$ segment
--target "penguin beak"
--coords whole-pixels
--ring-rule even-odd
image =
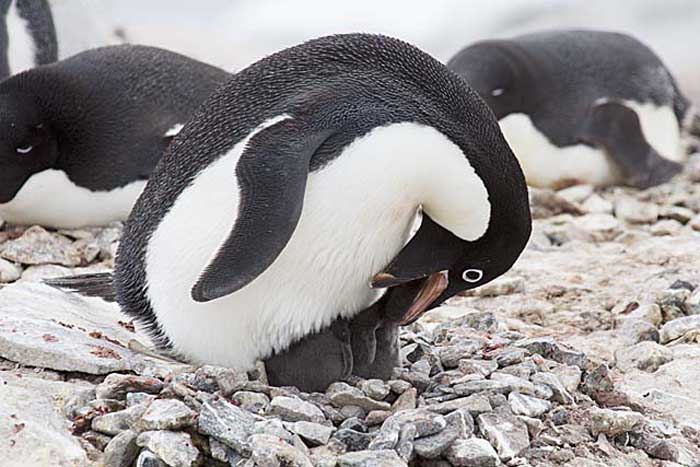
[[[413,302],[399,323],[401,325],[405,325],[414,321],[423,314],[430,305],[442,294],[449,284],[449,278],[447,269],[432,274],[425,278],[421,287]],[[374,276],[370,284],[370,288],[379,288],[394,287],[420,279],[412,278],[398,278],[389,273],[383,272]]]

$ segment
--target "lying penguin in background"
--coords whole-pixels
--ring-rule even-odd
[[[461,291],[482,284],[508,270],[527,243],[531,227],[525,179],[491,112],[466,83],[433,58],[409,44],[385,36],[352,34],[320,38],[276,53],[239,72],[213,94],[173,141],[168,156],[158,165],[125,226],[113,280],[120,308],[150,329],[157,343],[186,359],[244,370],[340,320],[348,321],[380,300],[388,287],[415,284],[418,296],[436,273],[443,278],[443,287],[423,302],[426,309]],[[306,365],[320,373],[331,371],[323,365],[333,355],[353,352],[342,329]],[[420,205],[424,213],[424,223],[407,246],[411,226]],[[109,276],[87,285],[93,291],[109,287]],[[286,384],[315,389],[291,375]],[[80,282],[70,286],[81,292]]]
[[[126,219],[153,168],[176,133],[217,85],[231,76],[223,70],[162,49],[144,46],[122,45],[89,50],[62,61],[32,69],[11,77],[0,83],[0,217],[14,224],[39,224],[51,227],[74,228]]]
[[[684,120],[690,119],[689,103],[681,93],[673,77],[661,61],[647,46],[627,35],[600,31],[553,31],[529,34],[509,39],[478,42],[457,53],[446,65],[461,76],[484,98],[499,120],[503,133],[520,162],[529,185],[560,188],[572,184],[585,183],[601,186],[622,183],[644,188],[663,183],[679,172],[686,157],[680,138]]]
[[[58,61],[58,51],[57,38],[50,6],[47,0],[0,0],[0,80],[20,72],[42,65]]]

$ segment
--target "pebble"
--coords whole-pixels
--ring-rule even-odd
[[[570,404],[574,402],[574,398],[567,390],[558,377],[554,373],[538,372],[532,376],[532,382],[541,384],[551,389],[555,400],[563,404]]]
[[[415,425],[417,429],[417,437],[421,438],[441,431],[446,427],[447,423],[444,417],[438,414],[429,411],[425,409],[416,409],[412,410],[407,410],[396,413],[384,422],[382,429],[386,426],[396,423],[400,426],[409,423]]]
[[[467,341],[456,345],[442,348],[439,353],[441,362],[444,368],[449,369],[458,367],[460,360],[473,356],[482,346],[476,341]]]
[[[144,403],[133,406],[119,411],[113,412],[98,416],[92,419],[91,426],[93,430],[110,435],[116,435],[123,431],[133,428],[148,408],[148,404]]]
[[[291,467],[314,467],[307,455],[298,449],[288,444],[283,440],[274,436],[265,434],[253,434],[250,439],[252,454],[251,458],[257,467],[276,467],[280,466]]]
[[[467,438],[472,432],[474,423],[470,414],[466,411],[462,410],[457,410],[444,417],[447,425],[443,430],[435,434],[416,439],[413,444],[416,454],[423,458],[432,459],[439,458],[449,447],[456,439],[460,439]]]
[[[509,404],[514,414],[527,416],[536,418],[551,410],[552,406],[550,402],[545,400],[540,399],[516,392],[511,392],[508,397]]]
[[[501,465],[500,459],[497,453],[489,442],[483,439],[475,438],[457,440],[451,445],[447,452],[447,458],[453,466],[466,467],[497,467]]]
[[[650,231],[652,235],[659,236],[674,236],[679,234],[683,227],[683,224],[673,219],[666,219],[657,222],[651,226]]]
[[[529,435],[527,427],[523,422],[513,415],[505,412],[493,412],[480,415],[477,419],[477,423],[480,432],[496,449],[501,459],[508,461],[519,455],[523,451],[528,448],[530,444]]]
[[[0,258],[0,283],[8,283],[13,282],[17,280],[21,277],[22,273],[22,269],[18,266],[11,262],[4,259]]]
[[[581,184],[565,188],[561,190],[557,191],[557,195],[568,201],[572,203],[582,203],[594,194],[594,186],[587,184]]]
[[[338,463],[339,467],[408,467],[407,462],[400,458],[395,450],[365,450],[343,454],[338,457]]]
[[[410,388],[403,392],[396,400],[391,407],[391,412],[399,412],[397,411],[412,409],[416,407],[417,397],[417,390],[414,388]]]
[[[467,397],[463,397],[431,405],[426,406],[426,409],[440,414],[446,414],[458,410],[463,409],[469,412],[474,417],[486,412],[489,412],[493,410],[489,397],[483,394],[474,394]]]
[[[346,383],[340,382],[336,382],[329,386],[326,393],[332,403],[339,407],[348,406],[356,406],[368,411],[375,410],[390,410],[390,403],[375,400],[366,396],[360,389],[353,387]]]
[[[61,235],[50,233],[41,227],[34,226],[27,229],[19,238],[0,243],[0,257],[13,262],[30,265],[56,264],[71,267],[79,266],[82,262],[86,262],[71,240]]]
[[[625,372],[627,372],[635,369],[653,373],[661,366],[673,360],[673,351],[667,348],[654,342],[647,341],[628,347],[619,348],[615,353],[615,361],[616,367]]]
[[[202,395],[202,409],[198,418],[198,431],[203,434],[214,437],[219,441],[231,447],[241,454],[247,455],[251,452],[247,441],[252,432],[256,419],[252,414],[220,398],[208,395]]]
[[[309,442],[313,445],[323,445],[327,444],[331,436],[335,430],[331,427],[317,423],[305,421],[298,421],[287,425],[286,426],[288,430],[298,435]]]
[[[168,467],[164,462],[153,453],[145,449],[144,448],[139,455],[136,462],[136,467]]]
[[[384,381],[377,379],[371,379],[361,382],[360,388],[367,396],[375,400],[381,401],[389,395],[390,389],[388,385]]]
[[[339,441],[346,447],[348,451],[359,451],[367,449],[378,438],[383,435],[381,433],[377,436],[362,432],[347,428],[342,428],[333,433],[333,438]],[[393,449],[398,441],[398,428],[396,431],[396,436],[388,449]]]
[[[619,197],[615,200],[614,207],[616,217],[623,221],[634,224],[650,224],[656,222],[659,216],[659,210],[658,206],[654,204],[641,202],[633,198],[624,196],[625,197]]]
[[[140,419],[139,424],[140,428],[145,431],[156,430],[176,430],[192,426],[195,424],[197,414],[181,401],[176,399],[159,399],[151,402],[147,409]]]
[[[127,375],[115,373],[107,376],[96,388],[96,397],[103,399],[117,399],[124,400],[127,393],[136,392],[141,392],[149,394],[158,394],[163,389],[164,385],[159,379],[134,375]]]
[[[659,338],[659,333],[655,325],[645,320],[630,318],[623,321],[622,325],[619,330],[620,333],[627,343],[631,345],[644,341],[653,341],[658,342]]]
[[[279,416],[282,420],[292,422],[298,421],[321,422],[325,421],[325,416],[319,408],[312,404],[295,397],[278,396],[273,398],[270,404],[268,413],[271,415]]]
[[[663,325],[660,331],[660,342],[664,344],[682,337],[686,334],[692,331],[699,330],[700,328],[700,315],[692,315],[690,316],[680,317],[668,322]]]
[[[104,449],[104,463],[106,467],[130,467],[140,452],[136,443],[137,433],[131,429],[120,433],[113,438],[111,440]]]
[[[631,431],[641,426],[644,422],[644,417],[639,413],[628,411],[592,408],[590,414],[592,422],[591,429],[591,434],[595,437],[602,433],[610,437],[614,437]]]
[[[614,208],[612,203],[607,200],[596,194],[592,194],[581,206],[582,210],[586,213],[593,214],[612,214]]]
[[[138,435],[136,442],[138,446],[147,448],[155,454],[167,464],[171,467],[190,467],[198,465],[201,454],[193,445],[189,434],[183,432],[163,431],[147,431]]]
[[[509,389],[508,385],[499,381],[483,379],[483,380],[472,381],[455,385],[453,388],[455,394],[464,396],[468,396],[473,394],[485,392],[498,393],[502,394],[507,393]]]
[[[557,342],[552,337],[540,337],[536,338],[524,339],[515,343],[516,346],[529,350],[532,353],[538,354],[547,359],[555,361],[559,363],[575,366],[585,370],[588,360],[584,353],[569,348]]]

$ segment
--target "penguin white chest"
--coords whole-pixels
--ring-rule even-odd
[[[202,171],[179,196],[149,240],[146,257],[147,295],[160,327],[178,352],[193,360],[239,368],[250,368],[256,361],[329,324],[339,316],[350,317],[373,303],[383,293],[368,287],[370,278],[388,264],[408,240],[410,228],[418,206],[448,193],[469,203],[474,201],[470,177],[478,179],[458,148],[434,129],[412,124],[400,124],[375,129],[349,146],[331,163],[309,175],[301,217],[288,243],[269,268],[238,292],[203,304],[193,301],[190,294],[193,285],[232,229],[238,214],[239,191],[233,171],[251,134],[220,159]],[[440,186],[438,193],[426,193],[433,184]]]
[[[64,171],[52,169],[48,169],[31,175],[11,201],[0,203],[0,217],[13,224],[28,225],[36,224],[56,228],[74,228],[105,225],[118,220],[126,220],[136,200],[147,183],[141,179],[122,187],[104,191],[93,191],[77,185],[69,179]]]

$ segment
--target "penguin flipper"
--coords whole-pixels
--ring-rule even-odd
[[[296,227],[302,210],[310,159],[321,144],[333,131],[325,129],[317,130],[299,120],[287,117],[257,132],[249,141],[235,169],[240,191],[239,213],[231,232],[192,288],[191,295],[195,301],[206,302],[231,294],[244,287],[270,266],[288,242]]]
[[[631,109],[621,104],[614,102],[606,102],[594,106],[582,129],[579,139],[588,144],[603,148],[619,167],[627,183],[641,189],[647,188],[666,182],[682,170],[682,165],[661,156],[646,140],[643,133],[638,115]]]

